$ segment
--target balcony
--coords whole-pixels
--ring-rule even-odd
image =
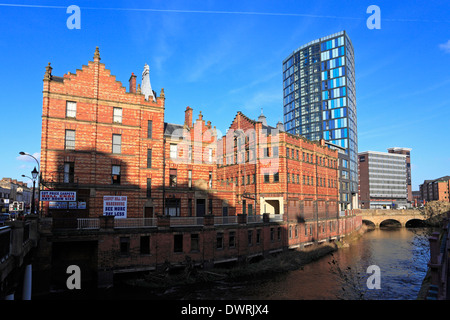
[[[202,227],[206,225],[222,226],[227,225],[235,225],[241,223],[254,224],[268,222],[283,222],[283,215],[279,214],[266,214],[266,218],[262,215],[238,216],[215,216],[193,217],[164,216],[156,218],[135,218],[115,219],[111,217],[107,222],[102,222],[102,217],[96,218],[53,218],[52,225],[54,230],[98,230],[102,228],[122,229],[141,228],[174,227]]]

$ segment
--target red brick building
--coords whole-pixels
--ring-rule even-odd
[[[143,69],[142,84],[136,85],[136,76],[131,73],[128,92],[101,62],[98,47],[94,59],[73,74],[69,72],[62,77],[53,75],[51,65],[47,66],[44,78],[41,153],[41,171],[44,190],[76,192],[76,201],[55,203],[43,201],[43,217],[50,217],[52,227],[42,234],[37,259],[50,260],[53,266],[44,268],[44,273],[64,277],[66,264],[84,265],[95,273],[99,283],[110,283],[112,274],[137,270],[152,270],[167,263],[183,265],[187,255],[198,263],[211,265],[225,261],[237,261],[319,241],[327,241],[351,232],[361,225],[361,217],[338,215],[338,153],[319,142],[312,142],[268,125],[263,115],[253,121],[240,112],[236,114],[226,135],[219,137],[216,128],[199,113],[194,117],[192,108],[186,107],[184,124],[167,123],[164,119],[165,105],[164,89],[158,95],[151,89],[148,66]],[[124,216],[108,217],[109,207],[126,198]],[[121,197],[110,201],[106,197]]]
[[[441,201],[450,202],[450,176],[445,176],[437,179],[431,180],[426,180],[419,186],[420,190],[420,196],[421,200],[425,203],[431,201]]]
[[[204,120],[201,111],[195,121],[191,107],[185,109],[185,122],[181,125],[164,122],[164,89],[157,97],[154,91],[152,97],[145,96],[140,87],[136,88],[136,76],[131,74],[128,93],[101,61],[97,47],[93,61],[74,74],[68,73],[62,77],[54,76],[50,64],[45,72],[43,107],[41,160],[42,176],[46,187],[53,190],[77,191],[77,203],[86,203],[86,209],[68,209],[54,208],[45,201],[45,211],[53,216],[67,213],[81,217],[97,217],[103,214],[104,206],[103,196],[127,196],[126,218],[154,217],[160,215],[180,216],[233,215],[244,213],[250,215],[268,213],[281,215],[288,213],[293,217],[302,215],[306,218],[316,210],[322,214],[331,213],[336,217],[338,191],[337,152],[322,144],[289,134],[267,124],[264,115],[255,121],[238,112],[226,135],[218,140],[216,128]],[[143,84],[149,72],[144,69]]]

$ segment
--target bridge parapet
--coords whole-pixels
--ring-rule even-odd
[[[377,228],[382,223],[387,220],[394,220],[400,223],[402,227],[405,227],[407,222],[413,220],[426,220],[427,218],[421,211],[412,209],[393,210],[373,209],[362,209],[358,215],[363,219],[372,222]]]

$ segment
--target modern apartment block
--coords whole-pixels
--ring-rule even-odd
[[[359,153],[359,193],[361,208],[366,209],[385,208],[383,209],[400,208],[406,208],[408,204],[407,171],[407,155],[394,153],[389,153],[370,151]]]
[[[345,152],[339,153],[340,163],[340,210],[358,208],[358,172],[357,125],[354,54],[352,43],[345,30],[337,33],[312,41],[298,48],[283,61],[283,101],[284,126],[287,133],[301,135],[310,140],[317,140],[324,139],[337,148],[342,148]]]
[[[431,180],[425,180],[420,186],[420,192],[421,200],[425,202],[434,201],[443,201],[450,202],[450,176],[444,176],[437,179]]]

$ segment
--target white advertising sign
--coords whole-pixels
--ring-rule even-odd
[[[127,216],[127,197],[125,196],[104,196],[104,198],[103,215],[108,216],[115,216],[115,218],[126,218]]]
[[[51,202],[58,201],[76,201],[76,192],[74,191],[41,191],[40,194],[40,201],[53,201]]]

